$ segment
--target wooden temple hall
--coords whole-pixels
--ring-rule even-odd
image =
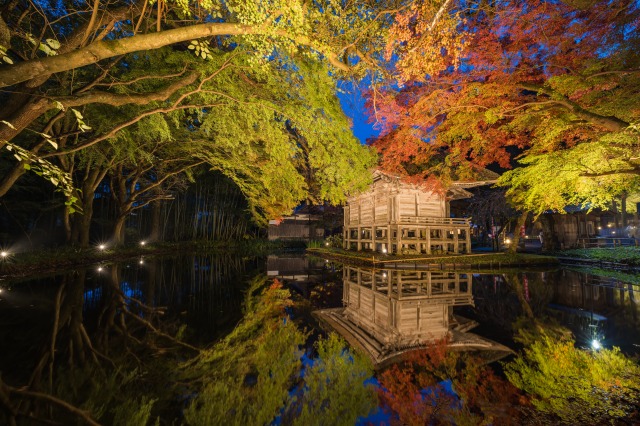
[[[373,184],[367,192],[348,199],[344,211],[343,241],[345,249],[361,251],[366,250],[387,253],[417,254],[464,253],[471,253],[470,232],[470,218],[450,218],[449,201],[456,199],[469,198],[472,194],[463,188],[483,185],[491,182],[456,182],[443,194],[425,190],[417,186],[401,182],[399,178],[376,171],[373,177]]]

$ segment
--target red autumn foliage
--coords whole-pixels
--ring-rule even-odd
[[[475,179],[489,164],[509,169],[515,156],[528,149],[533,153],[551,152],[595,140],[607,132],[620,130],[633,121],[634,109],[625,107],[613,112],[610,106],[623,77],[638,73],[638,56],[633,47],[640,27],[640,6],[634,1],[569,0],[553,2],[542,0],[497,1],[493,2],[453,2],[448,14],[459,16],[458,31],[465,34],[461,66],[422,76],[408,70],[406,61],[399,66],[398,72],[413,76],[402,87],[391,81],[384,89],[374,89],[367,93],[367,107],[370,118],[380,128],[381,136],[370,143],[380,152],[382,170],[420,180],[432,175],[444,181]],[[406,43],[423,36],[408,29],[398,31]]]

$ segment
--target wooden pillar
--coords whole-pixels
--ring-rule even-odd
[[[466,232],[466,253],[469,254],[471,253],[471,241],[470,236],[471,228],[472,227],[468,226]]]
[[[426,239],[427,249],[426,253],[429,254],[431,254],[430,234],[430,232],[431,230],[429,226],[427,226],[426,229]]]
[[[454,253],[459,254],[459,228],[454,228]]]
[[[386,228],[387,238],[387,253],[391,253],[391,225],[389,224],[388,223]]]
[[[396,231],[397,237],[396,241],[397,245],[397,249],[398,253],[401,253],[402,251],[402,225],[397,225],[397,233]]]
[[[371,229],[372,234],[371,235],[372,243],[372,247],[373,251],[376,251],[377,249],[376,227],[376,226],[375,227],[375,221],[374,224]]]

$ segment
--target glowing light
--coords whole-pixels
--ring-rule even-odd
[[[505,238],[505,244],[509,244],[511,243],[511,239],[507,238],[506,240]]]
[[[382,248],[381,252],[384,254],[388,253],[387,252],[387,249],[386,248]]]
[[[606,226],[610,228],[614,225],[611,223],[610,223]]]
[[[141,241],[140,244],[142,246],[146,245],[146,241]]]
[[[0,288],[0,293],[2,293],[4,289],[2,288]]]
[[[145,262],[141,259],[139,262],[140,265],[143,265],[144,263]]]
[[[102,267],[98,267],[97,270],[98,272],[102,272],[103,270],[103,268]]]
[[[101,243],[98,247],[99,250],[104,250],[106,249],[106,245],[102,244]]]
[[[599,225],[597,229],[600,230],[603,228],[600,226]]]
[[[598,340],[594,339],[593,341],[592,339],[591,345],[594,350],[598,350],[602,348],[602,346],[600,342]]]
[[[384,272],[382,275],[383,278],[386,278],[387,276],[386,272],[385,274]]]
[[[9,253],[5,251],[1,251],[3,252],[0,252],[0,257],[5,258],[9,256]]]
[[[612,234],[616,234],[616,231],[612,231]]]
[[[329,243],[327,242],[325,242],[325,246],[329,246]]]

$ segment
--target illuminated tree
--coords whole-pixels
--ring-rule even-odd
[[[381,126],[382,134],[373,144],[381,153],[383,166],[389,171],[413,176],[416,181],[435,175],[444,180],[477,178],[486,165],[511,168],[515,157],[519,166],[502,176],[499,184],[508,186],[508,194],[519,208],[537,213],[550,209],[561,209],[568,204],[586,204],[590,207],[608,207],[612,199],[638,188],[640,171],[640,135],[638,131],[639,111],[640,59],[637,51],[640,8],[635,1],[593,1],[540,1],[457,2],[455,8],[467,19],[458,29],[467,33],[463,56],[459,67],[416,77],[396,90],[372,91],[367,98],[371,116]]]

